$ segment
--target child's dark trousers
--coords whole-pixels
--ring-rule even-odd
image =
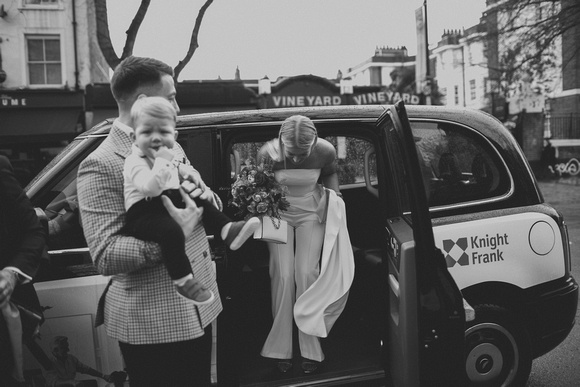
[[[127,212],[125,226],[120,230],[119,234],[132,236],[139,239],[158,243],[162,251],[163,261],[170,277],[174,280],[180,279],[192,273],[191,265],[185,251],[185,239],[181,226],[169,215],[159,196],[148,199],[144,199],[131,206]],[[204,208],[203,215],[203,224],[207,234],[212,234],[219,238],[223,227],[232,220],[207,201],[195,198],[196,205]],[[181,195],[178,190],[167,190],[162,193],[169,197],[177,208],[185,208]]]

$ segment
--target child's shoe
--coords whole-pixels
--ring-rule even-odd
[[[212,291],[208,289],[204,286],[194,277],[188,279],[182,286],[176,285],[176,288],[179,295],[187,299],[192,301],[196,306],[205,305],[211,303],[215,297]]]
[[[241,221],[233,222],[229,223],[229,229],[226,230],[227,234],[224,239],[222,234],[222,236],[227,246],[232,250],[236,250],[240,248],[250,236],[252,236],[254,232],[260,225],[260,219],[256,217],[253,217],[246,221]]]

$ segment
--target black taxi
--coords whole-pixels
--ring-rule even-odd
[[[227,204],[235,177],[246,159],[254,159],[263,143],[277,136],[282,121],[295,113],[311,117],[321,136],[336,146],[340,187],[347,208],[347,223],[355,260],[355,275],[346,307],[327,338],[321,340],[326,359],[318,373],[306,375],[297,367],[287,374],[279,374],[259,353],[272,322],[267,249],[265,243],[253,239],[233,253],[210,236],[224,310],[215,323],[212,380],[219,386],[391,385],[396,386],[494,386],[525,385],[533,359],[557,347],[574,326],[579,287],[570,273],[571,259],[566,225],[561,214],[545,202],[519,145],[498,120],[478,110],[429,106],[406,106],[402,103],[391,105],[287,108],[188,115],[178,117],[179,142],[206,182]],[[124,368],[118,347],[101,328],[93,328],[97,301],[108,280],[94,270],[78,216],[76,176],[79,163],[107,137],[112,118],[75,138],[25,189],[50,230],[48,258],[35,283],[46,319],[41,329],[41,346],[46,349],[52,336],[64,334],[70,338],[71,353],[107,373]],[[42,368],[31,355],[26,357],[25,369]],[[226,207],[224,211],[233,217],[234,209]]]

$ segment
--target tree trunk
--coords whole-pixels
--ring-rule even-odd
[[[95,14],[96,18],[97,40],[102,53],[109,66],[114,70],[120,61],[120,59],[115,52],[110,37],[108,23],[106,0],[95,0]]]

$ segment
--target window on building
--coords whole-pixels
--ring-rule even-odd
[[[454,101],[455,105],[459,105],[459,88],[456,84],[456,86],[454,86]]]
[[[23,0],[24,5],[26,6],[33,5],[31,6],[38,5],[45,5],[54,6],[58,5],[58,0]]]
[[[29,85],[62,85],[62,68],[60,44],[60,36],[48,36],[27,36],[27,53],[29,81]]]
[[[489,78],[487,77],[485,77],[483,81],[483,90],[484,94],[487,94],[489,92],[488,87]]]
[[[476,98],[476,82],[475,80],[471,80],[469,81],[470,89],[470,96],[471,100],[475,100]]]
[[[482,58],[488,58],[488,43],[485,39],[482,43]]]

